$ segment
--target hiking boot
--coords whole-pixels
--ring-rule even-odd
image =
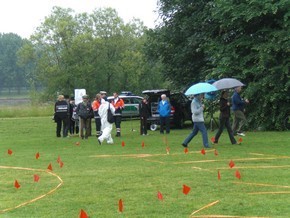
[[[186,144],[182,143],[181,145],[186,148],[188,147]]]
[[[238,132],[237,135],[241,136],[245,136],[246,135],[242,132]]]

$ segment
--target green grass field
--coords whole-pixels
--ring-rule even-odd
[[[220,217],[290,217],[290,132],[248,132],[241,145],[231,145],[226,131],[222,134],[219,145],[206,150],[206,155],[201,154],[202,144],[200,133],[193,139],[189,146],[188,153],[184,152],[181,142],[191,131],[190,126],[185,130],[172,129],[170,135],[161,135],[157,132],[149,132],[150,136],[139,136],[139,121],[128,121],[122,122],[122,138],[114,138],[114,145],[98,145],[95,135],[86,140],[82,140],[75,136],[68,138],[55,138],[55,124],[50,117],[36,117],[32,118],[0,118],[0,125],[0,174],[0,217],[78,217],[82,208],[89,217]],[[187,195],[183,194],[183,185],[190,186],[190,191]],[[121,198],[123,202],[123,212],[119,212],[118,203]],[[16,179],[21,187],[16,189],[14,185]],[[34,174],[40,177],[38,182],[34,182]],[[162,193],[163,201],[157,197],[158,192]],[[230,169],[229,164],[231,160],[236,164]],[[213,136],[215,132],[209,132],[209,139]],[[241,174],[240,180],[236,176],[237,171]],[[51,163],[52,171],[46,170]],[[8,149],[12,150],[12,155],[8,155]],[[39,159],[35,157],[39,151]],[[220,172],[220,181],[217,177]],[[58,162],[63,163],[62,168]]]

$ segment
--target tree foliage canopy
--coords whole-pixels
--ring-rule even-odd
[[[25,69],[19,66],[17,62],[17,51],[21,48],[24,43],[24,40],[19,36],[15,34],[11,33],[7,34],[0,34],[0,92],[4,87],[8,89],[14,88],[18,89],[18,92],[20,92],[20,88],[27,85],[26,78],[26,74]]]
[[[275,1],[269,0],[262,1],[258,0],[248,0],[244,1],[232,0],[197,0],[193,1],[169,0],[160,0],[160,14],[163,20],[159,27],[150,33],[148,45],[149,45],[148,53],[156,55],[163,63],[163,73],[178,86],[195,82],[204,81],[208,79],[218,79],[226,77],[231,77],[239,79],[246,84],[244,95],[252,101],[247,110],[247,114],[250,128],[263,127],[267,129],[282,129],[283,120],[289,112],[290,97],[289,64],[289,14],[290,2],[286,0]]]
[[[154,67],[150,66],[145,60],[143,49],[145,38],[144,32],[146,28],[141,21],[136,19],[126,25],[113,8],[97,9],[90,14],[86,13],[79,14],[75,14],[73,10],[55,7],[50,15],[30,38],[30,43],[23,47],[20,57],[26,63],[32,62],[36,63],[34,75],[47,89],[47,93],[53,95],[58,92],[71,94],[75,88],[85,88],[92,97],[100,90],[105,90],[109,93],[115,91],[128,90],[139,93],[145,88],[160,85],[161,77],[160,73],[154,71]],[[144,74],[154,80],[151,84],[143,78]]]

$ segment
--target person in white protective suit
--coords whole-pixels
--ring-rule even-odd
[[[98,137],[98,141],[100,145],[101,145],[104,140],[106,140],[108,144],[113,144],[113,140],[111,135],[112,127],[113,129],[113,124],[109,123],[107,120],[108,107],[114,115],[115,112],[115,109],[112,104],[102,99],[101,102],[101,104],[99,108],[99,115],[101,118],[101,127],[102,135]]]

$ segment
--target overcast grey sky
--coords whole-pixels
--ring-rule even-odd
[[[42,22],[46,16],[50,15],[53,6],[59,6],[65,8],[72,8],[76,13],[85,12],[91,13],[94,9],[98,8],[111,7],[117,10],[118,14],[127,24],[133,17],[138,18],[143,21],[145,26],[153,28],[155,25],[154,21],[157,20],[158,15],[157,12],[157,0],[5,0],[1,1],[0,12],[0,33],[7,33],[12,32],[17,34],[24,38],[28,38]]]

